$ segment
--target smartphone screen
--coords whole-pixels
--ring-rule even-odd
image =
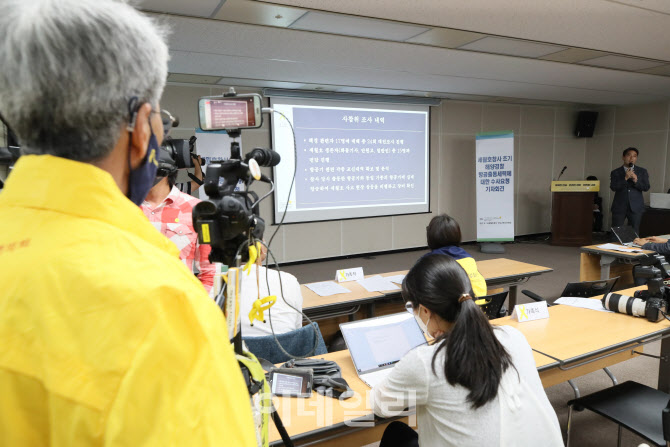
[[[256,128],[262,126],[262,117],[261,112],[260,95],[253,95],[245,96],[239,96],[228,98],[201,98],[199,101],[199,109],[200,125],[201,129],[206,130],[238,129],[245,128]]]

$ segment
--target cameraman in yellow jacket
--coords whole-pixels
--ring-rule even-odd
[[[223,315],[188,269],[179,261],[177,248],[148,222],[138,205],[154,181],[157,150],[164,136],[158,106],[166,78],[168,52],[162,32],[153,22],[124,3],[106,0],[7,0],[0,18],[3,40],[0,45],[0,110],[19,138],[25,155],[20,158],[0,194],[0,285],[0,446],[251,446],[257,444],[248,392],[227,336]]]

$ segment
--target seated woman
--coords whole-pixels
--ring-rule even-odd
[[[474,292],[475,296],[479,297],[487,295],[487,288],[485,280],[478,270],[475,261],[470,254],[460,247],[461,241],[461,232],[460,227],[457,221],[446,214],[441,214],[433,218],[427,227],[427,243],[431,251],[429,254],[443,254],[451,257],[458,262],[468,275]]]
[[[435,338],[434,343],[421,346],[409,352],[382,382],[372,390],[372,408],[377,416],[388,417],[397,415],[403,408],[416,406],[418,433],[403,423],[393,422],[386,428],[379,447],[402,445],[417,446],[564,446],[557,417],[546,396],[536,368],[531,348],[523,335],[511,326],[491,326],[485,315],[473,301],[470,283],[463,269],[450,257],[442,255],[428,255],[419,260],[403,281],[402,294],[407,306],[427,335]]]

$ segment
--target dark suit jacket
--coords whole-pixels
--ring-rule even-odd
[[[638,166],[634,166],[634,172],[639,180],[635,183],[625,180],[625,168],[622,166],[610,172],[610,189],[616,193],[610,210],[614,213],[626,213],[629,202],[633,212],[638,213],[644,212],[644,201],[642,192],[650,189],[649,177],[646,169]]]

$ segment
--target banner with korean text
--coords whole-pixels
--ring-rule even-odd
[[[505,132],[494,132],[480,133],[476,135],[476,192],[477,214],[477,242],[514,241],[514,136],[512,131]]]

